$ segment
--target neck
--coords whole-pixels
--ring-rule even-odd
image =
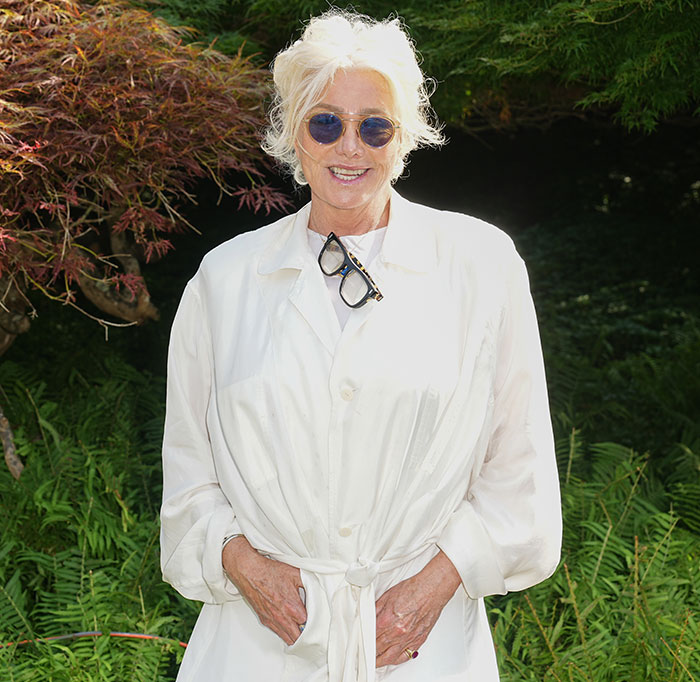
[[[390,192],[386,195],[360,207],[351,209],[343,209],[332,206],[312,195],[311,207],[309,221],[309,227],[314,231],[326,236],[333,231],[337,236],[360,235],[379,228],[384,227],[388,224],[390,204]]]

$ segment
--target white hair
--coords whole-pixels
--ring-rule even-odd
[[[403,170],[408,154],[420,146],[438,146],[444,142],[439,126],[434,123],[428,98],[434,89],[434,82],[424,77],[411,41],[397,18],[378,21],[357,13],[333,9],[309,21],[301,38],[278,54],[272,65],[275,89],[274,98],[269,114],[270,123],[261,147],[293,175],[298,184],[307,184],[294,146],[302,120],[306,114],[320,99],[337,72],[358,69],[371,70],[382,76],[388,85],[400,128],[396,138],[399,145],[398,161],[391,178],[396,181]]]

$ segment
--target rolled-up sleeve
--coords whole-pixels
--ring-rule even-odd
[[[223,572],[221,560],[222,542],[227,535],[240,532],[232,506],[221,490],[216,472],[206,421],[212,383],[211,346],[206,319],[194,281],[189,283],[185,291],[173,324],[168,357],[167,400],[163,450],[163,501],[161,509],[161,567],[164,579],[187,598],[210,603],[221,603],[241,596]]]
[[[467,593],[472,599],[527,588],[549,577],[557,567],[560,558],[562,526],[559,488],[542,353],[535,312],[524,262],[515,253],[505,274],[506,296],[499,335],[494,386],[493,428],[483,464],[462,502],[452,515],[437,543],[458,570]]]

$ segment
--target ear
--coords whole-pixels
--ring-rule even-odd
[[[398,155],[393,166],[391,177],[391,181],[392,185],[396,182],[404,171],[405,167],[406,158]]]
[[[293,173],[294,179],[298,185],[302,186],[307,184],[307,182],[302,168],[303,148],[298,138],[294,142],[294,148],[296,159],[296,163],[294,166]]]

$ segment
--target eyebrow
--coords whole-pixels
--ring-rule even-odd
[[[328,111],[334,113],[367,115],[368,114],[380,114],[386,116],[390,115],[382,109],[378,108],[365,108],[356,112],[347,112],[340,108],[330,104],[321,102],[311,107],[311,110],[320,109],[324,111]]]

